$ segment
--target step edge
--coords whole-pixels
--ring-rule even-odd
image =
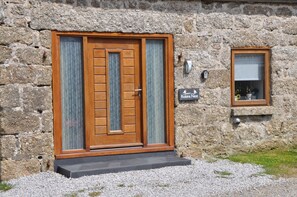
[[[117,167],[109,167],[102,169],[94,169],[75,170],[75,172],[86,172],[100,170],[109,170],[116,169],[127,168],[131,167],[131,168],[147,166],[161,165],[168,166],[174,166],[187,165],[191,165],[191,160],[183,160],[179,161],[170,161],[154,163],[147,164],[133,165],[129,165]],[[71,174],[71,170],[68,169],[62,166],[58,166],[63,169],[69,171]]]
[[[136,166],[130,166],[115,168],[109,168],[108,170],[104,169],[96,170],[90,170],[73,172],[71,173],[72,177],[71,175],[72,178],[76,178],[84,176],[98,175],[101,174],[115,173],[128,171],[132,171],[153,169],[165,167],[174,166],[178,166],[191,165],[184,161],[183,162],[179,162],[174,164],[174,162],[168,162],[172,165],[167,165],[163,163],[150,164],[138,165],[136,170],[135,167]],[[84,173],[86,175],[78,175],[77,177],[77,174],[82,174]],[[91,172],[94,171],[96,172]],[[104,172],[105,171],[107,172]],[[91,173],[88,173],[89,172]]]

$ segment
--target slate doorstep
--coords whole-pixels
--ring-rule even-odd
[[[108,156],[98,157],[85,158],[58,160],[55,161],[55,171],[67,177],[76,178],[83,176],[95,175],[107,173],[112,173],[126,171],[151,169],[164,167],[171,166],[190,165],[191,161],[187,159],[176,156],[175,152],[171,151],[170,152],[148,153],[137,154],[121,155]]]

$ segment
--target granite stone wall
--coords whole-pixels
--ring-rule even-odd
[[[147,33],[169,33],[174,35],[175,97],[175,126],[176,150],[180,155],[198,157],[210,155],[224,155],[261,149],[267,149],[279,146],[297,145],[297,4],[276,4],[223,2],[158,0],[51,0],[0,0],[0,135],[1,179],[4,180],[53,169],[53,147],[52,78],[51,59],[51,30],[68,31]],[[232,108],[230,102],[230,63],[231,47],[271,46],[271,107],[248,107]],[[196,102],[179,102],[177,96],[178,88],[199,88],[201,98]],[[192,72],[186,76],[183,72],[183,63],[185,59],[191,59],[194,66]],[[203,70],[209,70],[209,77],[205,82],[199,78]],[[233,124],[234,117],[240,117],[242,123],[237,126]]]

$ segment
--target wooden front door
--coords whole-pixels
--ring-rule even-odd
[[[87,63],[89,67],[89,75],[91,84],[93,91],[91,91],[92,108],[87,109],[93,119],[88,123],[94,125],[89,134],[90,140],[90,149],[98,149],[124,147],[135,146],[143,146],[141,138],[142,134],[141,127],[141,87],[140,52],[140,45],[139,40],[126,40],[108,39],[88,38],[88,58]]]

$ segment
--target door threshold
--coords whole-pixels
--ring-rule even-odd
[[[76,158],[83,157],[105,156],[112,155],[118,155],[127,154],[153,152],[172,151],[174,150],[174,146],[163,145],[163,146],[158,147],[154,146],[150,147],[151,146],[145,147],[133,147],[106,149],[97,150],[93,150],[77,153],[67,153],[56,155],[55,158],[58,159]]]
[[[132,143],[128,144],[115,144],[105,145],[101,145],[91,146],[90,148],[91,150],[98,149],[110,149],[123,147],[124,148],[130,147],[143,146],[143,143]]]

